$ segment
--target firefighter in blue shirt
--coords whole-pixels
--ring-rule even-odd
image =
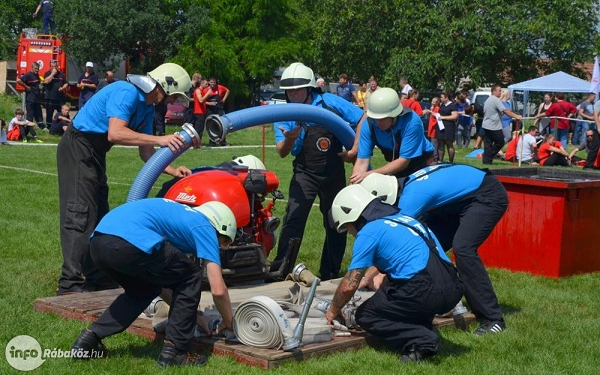
[[[393,175],[399,177],[406,176],[411,173],[434,162],[433,155],[433,145],[425,138],[423,125],[419,116],[409,108],[404,108],[401,103],[395,90],[388,88],[380,88],[370,96],[367,111],[368,118],[364,126],[360,128],[357,159],[350,178],[350,183],[360,183],[369,173],[379,173]],[[376,169],[369,170],[369,165],[375,145],[380,149],[388,163]]]
[[[346,236],[337,232],[328,225],[327,215],[334,197],[346,184],[342,146],[341,142],[328,130],[317,124],[300,124],[294,121],[274,123],[276,150],[280,157],[285,157],[291,153],[295,158],[293,162],[294,173],[290,184],[289,199],[278,244],[277,254],[271,266],[271,271],[278,270],[290,246],[289,241],[293,238],[302,238],[310,210],[314,200],[318,196],[326,234],[321,258],[320,275],[322,280],[337,278],[345,250]],[[362,110],[336,95],[327,93],[323,94],[316,90],[315,78],[312,70],[301,63],[293,63],[283,72],[280,87],[285,90],[288,102],[317,106],[332,111],[352,125],[359,125],[366,116]],[[291,254],[285,274],[291,271],[298,253]]]
[[[97,224],[108,211],[108,189],[106,173],[106,154],[114,144],[138,146],[141,159],[146,161],[154,154],[154,145],[167,146],[175,153],[184,145],[184,138],[178,134],[159,136],[152,135],[154,106],[163,102],[170,103],[180,96],[183,102],[189,101],[185,95],[190,86],[190,78],[186,71],[178,65],[168,63],[160,66],[145,76],[129,75],[128,80],[113,83],[92,97],[76,116],[58,144],[57,159],[59,189],[60,229],[63,263],[57,295],[63,294],[110,288],[113,284],[104,282],[103,276],[89,259],[88,239]],[[183,166],[176,168],[168,166],[164,172],[175,177],[181,177],[191,174],[190,170]]]
[[[226,248],[234,241],[237,229],[234,214],[224,203],[214,201],[192,208],[167,199],[153,198],[127,203],[114,209],[105,216],[94,231],[90,241],[90,252],[93,260],[101,270],[121,285],[124,290],[91,326],[83,331],[73,345],[72,350],[103,357],[106,353],[102,339],[121,332],[128,328],[151,302],[165,288],[172,290],[170,313],[163,347],[158,360],[159,366],[182,365],[203,365],[207,358],[189,353],[194,335],[198,305],[200,301],[203,270],[205,268],[215,306],[221,315],[223,326],[217,328],[233,330],[233,317],[230,299],[222,274],[219,247]],[[198,258],[198,264],[185,254],[191,254]]]
[[[336,317],[349,318],[344,315],[344,307],[358,289],[369,283],[369,279],[379,272],[386,274],[387,282],[382,285],[370,299],[362,303],[355,312],[355,321],[363,329],[382,340],[391,349],[401,354],[401,362],[418,361],[436,354],[439,346],[439,338],[432,328],[434,316],[451,310],[462,297],[462,285],[456,270],[447,257],[434,234],[416,219],[400,213],[397,207],[383,203],[360,185],[352,185],[345,188],[336,196],[331,209],[331,218],[338,231],[347,231],[355,237],[351,262],[336,291],[326,317],[330,325]]]
[[[418,218],[423,217],[423,220],[436,235],[445,250],[453,249],[457,267],[465,286],[465,297],[474,314],[481,324],[475,332],[476,335],[501,332],[506,328],[502,313],[492,284],[484,266],[477,252],[479,247],[488,237],[505,212],[508,206],[508,196],[502,184],[490,172],[466,165],[449,164],[439,164],[424,168],[404,178],[374,174],[368,176],[361,184],[366,190],[379,197],[389,204],[397,204],[401,213]]]

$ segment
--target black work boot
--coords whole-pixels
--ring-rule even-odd
[[[72,346],[71,350],[71,354],[72,358],[79,359],[88,359],[101,358],[106,357],[107,351],[101,341],[94,332],[86,328],[81,333],[75,342]]]
[[[158,359],[157,363],[159,367],[178,366],[189,365],[196,366],[200,366],[204,365],[207,361],[207,357],[204,355],[192,353],[184,350],[177,349],[172,342],[165,340],[164,344]]]
[[[406,363],[407,362],[419,362],[431,356],[435,355],[435,351],[424,349],[417,348],[416,345],[412,345],[400,356],[400,362]]]

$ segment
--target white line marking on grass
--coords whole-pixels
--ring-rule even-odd
[[[201,150],[211,150],[216,149],[218,150],[237,149],[260,148],[264,146],[260,145],[235,145],[216,147],[205,146],[203,145]],[[26,143],[14,141],[9,141],[8,144],[18,146],[32,147],[41,146],[47,146],[55,147],[58,145],[54,143],[34,143],[30,142]],[[136,146],[132,146],[116,145],[112,147],[119,148],[139,148]],[[275,148],[275,145],[270,144],[263,147],[267,148]]]

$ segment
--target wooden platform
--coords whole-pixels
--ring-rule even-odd
[[[306,359],[359,348],[366,345],[369,335],[364,332],[352,331],[352,335],[348,337],[336,337],[330,342],[310,344],[292,351],[253,348],[239,343],[229,343],[222,340],[203,338],[196,339],[195,347],[209,351],[216,355],[229,355],[239,362],[264,368],[273,368],[290,361],[301,361]],[[96,320],[118,295],[122,293],[122,289],[40,298],[35,300],[35,310],[40,312],[53,313],[69,319],[91,322]],[[293,282],[282,282],[252,287],[236,288],[230,288],[230,295],[234,306],[250,296],[265,295],[275,299],[285,296],[289,296],[289,289]],[[156,334],[152,327],[152,319],[141,316],[129,327],[128,331],[151,340],[162,339],[162,335]],[[214,307],[211,296],[209,292],[203,292],[199,310],[209,310]],[[454,318],[436,318],[433,323],[436,328],[455,326]],[[474,315],[465,313],[465,322],[458,322],[467,326],[474,321]],[[330,285],[323,283],[325,293],[335,291],[335,282]]]

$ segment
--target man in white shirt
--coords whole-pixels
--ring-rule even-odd
[[[520,162],[525,163],[530,163],[534,161],[534,157],[537,150],[537,142],[536,137],[539,133],[538,127],[534,126],[530,126],[528,129],[528,133],[524,134],[519,140],[517,146],[516,157]],[[525,145],[523,148],[523,144]]]
[[[400,79],[401,92],[400,99],[402,101],[408,98],[408,95],[412,88],[408,83],[407,79],[403,77]]]

